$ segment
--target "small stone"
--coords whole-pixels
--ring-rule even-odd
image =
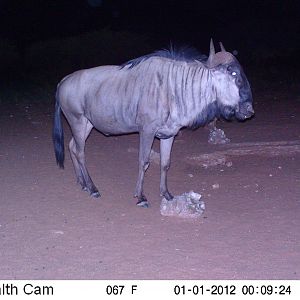
[[[230,142],[230,139],[227,138],[223,130],[220,129],[210,130],[208,142],[211,144],[226,144]]]
[[[136,148],[130,147],[126,150],[130,153],[138,153],[138,149]]]
[[[226,166],[228,167],[232,167],[233,163],[231,161],[227,161],[229,162],[226,162]]]
[[[221,186],[217,183],[216,183],[212,185],[212,188],[215,189],[219,189],[220,187]]]

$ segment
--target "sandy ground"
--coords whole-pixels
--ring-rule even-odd
[[[0,205],[0,279],[300,279],[300,118],[300,99],[288,92],[255,94],[256,104],[256,117],[247,123],[227,122],[218,123],[232,142],[228,145],[211,145],[207,143],[208,131],[204,129],[193,131],[184,130],[176,139],[172,154],[172,164],[169,174],[169,186],[172,193],[178,195],[191,190],[201,193],[207,209],[202,217],[196,220],[164,217],[160,214],[159,177],[159,166],[154,160],[146,174],[145,191],[151,205],[148,209],[136,207],[133,195],[137,175],[138,135],[106,137],[93,130],[87,144],[87,164],[92,177],[102,196],[98,199],[91,198],[76,185],[73,169],[68,152],[66,156],[65,170],[59,170],[55,163],[51,137],[53,106],[52,100],[38,102],[21,100],[1,106],[0,172],[1,176]],[[68,126],[64,123],[66,142],[71,138]],[[154,150],[159,153],[159,145],[157,140],[154,145]]]

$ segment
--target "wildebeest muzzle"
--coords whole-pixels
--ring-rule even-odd
[[[235,112],[235,116],[239,121],[245,120],[252,117],[254,114],[254,110],[251,102],[244,102],[239,104],[237,110]]]
[[[239,85],[240,87],[239,93],[240,97],[240,100],[238,106],[235,111],[235,116],[239,121],[245,120],[252,117],[254,114],[254,110],[252,104],[253,103],[252,94],[249,82],[243,72],[241,74],[241,81]]]

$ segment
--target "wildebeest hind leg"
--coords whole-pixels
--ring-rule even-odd
[[[160,142],[160,158],[161,168],[160,189],[160,193],[164,198],[168,200],[172,200],[173,196],[169,193],[167,186],[167,172],[170,166],[170,156],[173,143],[174,139],[174,137],[170,137],[172,138],[165,139],[161,139]]]
[[[77,178],[78,183],[81,185],[82,189],[89,192],[91,196],[95,197],[99,197],[100,195],[99,191],[98,191],[90,177],[87,169],[85,165],[85,155],[84,151],[85,147],[85,142],[93,126],[83,115],[81,118],[72,123],[71,126],[73,137],[69,144],[69,148],[72,160]]]
[[[135,195],[138,199],[137,205],[143,207],[147,207],[149,206],[146,198],[143,193],[143,185],[145,172],[147,169],[149,165],[150,158],[150,154],[154,138],[154,133],[150,132],[144,132],[143,130],[140,134],[139,156],[139,169],[138,178],[137,182]]]

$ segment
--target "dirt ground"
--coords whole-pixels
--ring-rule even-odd
[[[195,131],[183,130],[175,140],[172,155],[172,163],[168,178],[170,190],[175,196],[192,190],[201,194],[206,206],[206,212],[197,220],[164,217],[160,214],[159,177],[159,166],[154,160],[146,173],[145,192],[151,205],[148,209],[137,207],[133,194],[137,177],[138,135],[107,137],[93,130],[88,140],[86,149],[87,163],[91,175],[101,194],[101,198],[93,199],[76,184],[72,165],[67,151],[65,170],[59,170],[55,163],[51,137],[53,110],[52,95],[45,101],[17,100],[1,106],[0,172],[1,176],[0,201],[0,279],[300,279],[300,118],[300,98],[288,91],[282,93],[266,91],[255,94],[256,118],[244,123],[232,122],[220,122],[219,126],[232,141],[227,145],[212,145],[207,143],[208,131],[201,128]],[[66,145],[70,137],[69,127],[64,123]],[[154,150],[159,153],[159,143],[155,140]]]

